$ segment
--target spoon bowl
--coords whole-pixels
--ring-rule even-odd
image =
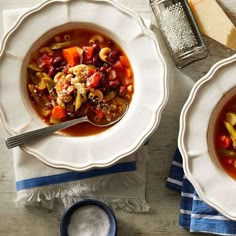
[[[86,122],[88,122],[95,126],[101,127],[105,127],[110,126],[116,123],[123,118],[127,111],[129,106],[128,107],[128,103],[125,99],[121,99],[125,101],[123,102],[119,113],[114,113],[114,117],[110,120],[100,119],[98,120],[92,111],[88,112],[87,116],[85,116],[56,124],[35,130],[24,133],[17,135],[11,137],[5,138],[5,142],[8,149],[10,149],[14,147],[19,146],[30,141],[37,138],[46,136],[52,134],[57,131],[70,127],[79,123]]]

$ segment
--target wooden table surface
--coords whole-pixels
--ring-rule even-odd
[[[169,100],[164,110],[160,124],[154,135],[150,138],[150,159],[147,166],[147,200],[151,206],[151,211],[146,214],[132,214],[121,211],[115,211],[118,222],[118,236],[145,235],[158,235],[163,236],[172,235],[192,235],[187,231],[178,227],[179,205],[180,195],[164,187],[171,163],[173,154],[176,149],[179,125],[179,115],[182,107],[187,98],[194,83],[205,74],[214,63],[226,57],[231,56],[234,52],[208,38],[204,38],[209,51],[209,56],[205,59],[194,63],[180,70],[173,65],[162,39],[156,26],[156,22],[149,5],[148,0],[120,0],[120,2],[134,10],[144,17],[152,19],[152,29],[155,32],[167,62],[169,73]],[[12,152],[6,149],[4,142],[4,137],[8,135],[5,132],[0,139],[0,236],[20,235],[49,236],[59,235],[59,225],[60,219],[63,209],[59,206],[52,211],[36,208],[18,208],[14,205],[15,193],[15,185],[12,158]],[[29,7],[34,6],[42,0],[0,0],[0,12],[2,18],[2,10],[7,9],[14,9],[20,7]],[[236,24],[236,0],[217,0],[220,4],[232,21]],[[3,32],[1,27],[2,21],[0,19],[0,37]],[[1,124],[0,128],[3,128]]]

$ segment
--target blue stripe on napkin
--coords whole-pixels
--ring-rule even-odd
[[[94,169],[88,171],[82,172],[69,172],[61,174],[54,175],[27,179],[19,181],[16,182],[16,190],[18,191],[26,189],[34,188],[39,187],[55,184],[65,183],[67,182],[79,180],[105,175],[118,173],[125,172],[135,171],[136,169],[136,161],[129,161],[131,162],[127,162],[119,163],[108,168]]]
[[[193,186],[184,175],[182,164],[182,158],[180,153],[178,149],[177,149],[174,156],[170,170],[169,177],[167,178],[166,187],[181,193],[180,207],[179,224],[182,227],[187,229],[191,232],[203,232],[221,235],[236,235],[236,222],[228,219],[211,207],[209,206],[199,198]]]
[[[174,159],[172,162],[171,168],[169,173],[169,177],[167,178],[166,187],[168,187],[179,192],[181,192],[183,182],[183,178],[184,174],[182,166],[182,158],[180,153],[178,149],[177,149],[174,155],[175,158]]]

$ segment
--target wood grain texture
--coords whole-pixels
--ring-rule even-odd
[[[163,53],[168,64],[169,76],[168,84],[170,97],[164,110],[159,127],[151,138],[149,152],[151,157],[147,166],[147,199],[151,206],[151,213],[143,214],[130,214],[119,211],[115,211],[118,222],[118,236],[170,236],[177,235],[186,236],[192,234],[178,226],[179,204],[180,195],[164,187],[171,163],[173,154],[176,149],[179,125],[179,115],[193,85],[198,79],[205,75],[213,64],[218,61],[235,53],[209,38],[204,38],[209,50],[209,56],[205,59],[194,63],[181,70],[176,69],[171,60],[161,37],[149,4],[147,0],[120,0],[120,2],[136,11],[143,17],[152,19],[152,28],[155,33],[160,44]],[[15,187],[12,157],[11,151],[7,150],[4,143],[4,138],[8,135],[2,130],[0,140],[0,236],[7,236],[23,235],[28,236],[53,236],[59,235],[59,224],[61,215],[63,212],[63,207],[59,205],[52,211],[38,208],[18,208],[14,205],[15,191]],[[0,13],[2,18],[2,9],[11,9],[19,7],[29,7],[41,2],[40,0],[0,0]],[[218,1],[232,21],[236,24],[236,4],[235,0],[220,0]],[[0,27],[0,35],[2,35],[2,27]],[[4,127],[0,126],[1,130]]]

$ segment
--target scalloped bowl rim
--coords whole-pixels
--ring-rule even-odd
[[[187,126],[187,122],[186,122],[189,111],[202,87],[206,84],[214,79],[214,75],[222,68],[236,61],[236,54],[233,55],[214,64],[205,76],[204,76],[196,82],[191,91],[188,98],[183,107],[181,111],[179,126],[180,124],[178,139],[178,147],[182,156],[183,160],[183,166],[184,172],[188,180],[191,182],[200,198],[210,206],[217,210],[221,213],[228,218],[232,220],[236,220],[236,210],[234,215],[233,214],[225,210],[222,203],[218,203],[214,201],[212,196],[207,196],[203,188],[194,175],[191,171],[188,154],[188,149],[185,145],[184,139],[186,134]],[[224,176],[230,180],[228,181],[232,181],[232,178],[230,177],[224,172]],[[230,91],[226,91],[227,94]],[[213,113],[216,107],[214,107]],[[233,87],[230,89],[233,89],[234,85]],[[207,157],[211,158],[210,156]]]
[[[151,127],[146,134],[141,137],[131,146],[125,150],[118,154],[113,154],[109,161],[106,161],[106,163],[97,163],[94,161],[83,166],[74,166],[73,164],[69,165],[64,163],[55,163],[48,161],[45,157],[31,149],[24,145],[21,146],[21,149],[30,154],[37,157],[40,160],[47,165],[52,167],[80,171],[86,170],[97,167],[104,167],[109,166],[113,164],[124,157],[133,153],[151,136],[158,126],[160,122],[162,112],[167,102],[168,98],[167,75],[167,68],[165,62],[155,35],[151,30],[147,28],[142,19],[137,13],[114,0],[111,1],[107,0],[98,0],[97,2],[103,2],[111,5],[111,6],[125,14],[127,14],[133,18],[137,22],[139,26],[142,30],[143,35],[149,39],[151,39],[155,45],[156,51],[159,57],[159,61],[160,65],[163,70],[163,74],[161,79],[162,83],[163,96],[161,97],[161,101],[158,107],[153,115],[155,119],[154,120]],[[10,40],[15,31],[17,31],[25,19],[49,6],[54,3],[66,3],[73,2],[73,0],[49,0],[42,3],[27,11],[19,17],[17,21],[11,28],[3,37],[0,52],[0,58],[2,57],[5,51],[8,40]],[[1,106],[0,108],[0,119],[4,127],[10,135],[14,133],[8,126],[6,121]]]

